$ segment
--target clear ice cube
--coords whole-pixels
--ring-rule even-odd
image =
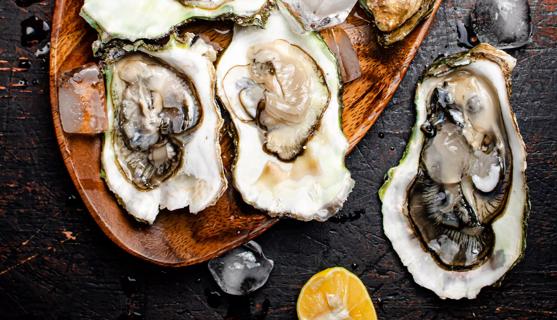
[[[262,287],[267,281],[274,266],[273,260],[267,258],[263,253],[260,245],[253,241],[251,241],[240,247],[233,249],[222,256],[209,261],[208,267],[213,277],[219,286],[225,293],[233,295],[244,295],[254,291]]]
[[[358,0],[283,0],[287,5],[292,13],[297,16],[304,26],[305,30],[320,30],[340,24],[344,22],[355,5]]]
[[[348,83],[361,77],[361,67],[357,53],[348,35],[341,25],[337,27],[331,28],[322,32],[323,37],[330,49],[338,60],[342,77],[343,83]]]
[[[472,13],[471,19],[474,31],[481,42],[488,43],[500,49],[511,49],[520,47],[526,45],[530,40],[531,32],[532,28],[529,5],[527,0],[478,0]]]
[[[61,77],[58,91],[59,109],[59,113],[63,130],[68,133],[83,134],[96,134],[104,132],[107,128],[108,124],[105,102],[105,88],[102,73],[96,64],[91,63],[65,73]]]

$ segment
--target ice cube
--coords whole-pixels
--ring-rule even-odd
[[[358,0],[283,0],[290,10],[300,21],[304,25],[304,29],[308,31],[313,30],[320,30],[340,24],[344,22],[355,5]]]
[[[500,49],[511,49],[520,47],[525,45],[530,41],[531,31],[532,30],[529,5],[527,0],[478,0],[472,13],[471,17],[474,31],[481,42],[488,43]]]
[[[234,249],[221,256],[208,262],[208,267],[213,277],[221,289],[226,293],[233,295],[244,295],[254,291],[262,287],[267,281],[274,266],[274,261],[265,257],[260,246],[255,241],[251,241],[240,247]]]
[[[322,32],[323,37],[331,50],[338,60],[341,72],[343,83],[347,83],[355,80],[361,76],[361,68],[358,56],[346,31],[341,27],[335,27],[330,29],[329,29]]]
[[[61,77],[58,91],[59,105],[59,113],[63,130],[68,133],[83,134],[87,134],[91,135],[101,133],[107,130],[108,123],[107,118],[105,102],[105,88],[102,74],[98,66],[94,63],[91,63],[65,73]]]

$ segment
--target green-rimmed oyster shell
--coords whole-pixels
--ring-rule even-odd
[[[488,45],[480,45],[470,51],[441,59],[428,69],[418,85],[415,99],[417,119],[403,157],[398,166],[389,171],[387,180],[380,191],[384,229],[395,250],[418,284],[435,292],[439,297],[452,299],[475,298],[482,288],[497,283],[521,258],[524,252],[529,204],[525,173],[526,167],[526,151],[510,102],[510,76],[516,62],[511,56]]]
[[[112,43],[103,54],[104,59],[107,93],[108,130],[105,134],[101,159],[105,180],[109,188],[116,196],[123,207],[138,220],[152,224],[161,209],[173,210],[188,207],[191,213],[196,213],[215,203],[227,187],[221,156],[219,134],[223,121],[215,101],[215,72],[213,64],[217,52],[200,38],[188,33],[181,37],[171,35],[168,42],[162,45],[148,45],[141,41],[123,46],[119,43]]]
[[[348,142],[342,131],[340,120],[342,104],[341,93],[341,83],[337,61],[319,34],[314,32],[298,33],[299,26],[292,26],[296,21],[279,2],[280,9],[272,11],[264,28],[236,26],[231,44],[220,58],[217,68],[217,94],[232,118],[236,135],[236,156],[233,171],[234,184],[245,202],[274,216],[286,216],[306,221],[313,220],[324,221],[339,211],[355,184],[345,164]]]

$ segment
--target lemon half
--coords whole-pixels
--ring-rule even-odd
[[[297,302],[297,312],[299,320],[360,320],[375,320],[377,318],[373,304],[367,290],[361,280],[355,275],[344,268],[340,267],[334,267],[322,271],[316,274],[306,283],[302,289]]]

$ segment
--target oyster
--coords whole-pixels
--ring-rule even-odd
[[[237,152],[233,172],[234,183],[245,201],[259,209],[265,210],[272,216],[288,216],[303,220],[326,220],[341,208],[354,184],[344,162],[348,144],[340,126],[341,84],[337,62],[320,36],[313,32],[302,34],[293,31],[289,23],[296,21],[280,2],[279,9],[272,11],[264,28],[236,26],[231,44],[220,58],[217,68],[217,94],[231,115],[235,127]]]
[[[163,46],[151,46],[140,42],[122,47],[111,47],[105,54],[107,89],[107,109],[110,129],[106,132],[102,153],[102,165],[108,187],[117,197],[122,206],[137,219],[149,223],[153,223],[161,207],[173,210],[189,206],[189,212],[196,213],[215,203],[227,187],[220,153],[219,132],[223,122],[214,99],[215,70],[212,63],[216,58],[216,51],[201,39],[190,33],[182,37],[171,35],[170,40]]]
[[[526,164],[526,151],[510,103],[510,74],[516,62],[511,56],[488,45],[480,45],[468,52],[442,59],[434,64],[425,74],[416,91],[417,120],[404,156],[399,165],[389,171],[388,179],[380,191],[385,232],[402,261],[418,284],[433,291],[442,298],[475,298],[482,288],[496,283],[521,259],[525,245],[526,223],[529,207],[525,174]]]
[[[402,40],[415,29],[417,25],[429,15],[432,11],[435,0],[360,0],[361,4],[373,17],[377,28],[380,32],[379,41],[383,46],[388,46]]]
[[[105,43],[113,39],[120,39],[134,41],[141,39],[158,39],[167,35],[176,27],[194,19],[213,20],[223,18],[232,18],[236,23],[261,25],[263,21],[269,5],[269,0],[141,0],[85,0],[80,15],[94,28],[98,31],[101,41]]]

